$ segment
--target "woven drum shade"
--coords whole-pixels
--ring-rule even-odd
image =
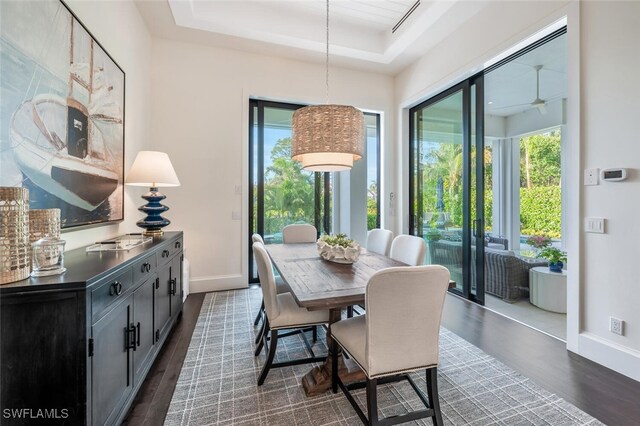
[[[324,172],[350,170],[354,162],[362,157],[364,141],[364,117],[361,111],[351,106],[337,105],[318,105],[301,108],[295,111],[292,120],[293,127],[292,150],[292,159],[301,162],[304,169],[312,171]]]

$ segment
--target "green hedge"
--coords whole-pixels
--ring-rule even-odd
[[[520,210],[521,234],[526,235],[544,235],[553,238],[561,238],[561,188],[557,186],[549,186],[547,187],[534,187],[529,189],[523,188],[520,189],[520,201],[521,205]]]

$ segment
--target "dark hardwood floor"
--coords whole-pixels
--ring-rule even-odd
[[[163,425],[169,406],[186,354],[197,319],[206,293],[196,293],[188,296],[184,304],[182,316],[168,336],[164,346],[158,355],[139,391],[123,424],[133,426],[147,426]]]
[[[618,426],[631,425],[636,426],[640,424],[640,383],[567,351],[563,342],[450,294],[446,301],[442,325],[523,375],[532,379],[545,389],[558,395],[606,424]],[[183,317],[171,333],[163,350],[152,367],[135,400],[125,423],[131,425],[159,425],[163,423],[205,294],[193,294],[188,297],[183,309]]]
[[[640,425],[640,383],[591,361],[567,351],[565,343],[451,294],[446,301],[443,317],[442,325],[484,351],[525,376],[532,379],[546,390],[552,392],[608,425]]]

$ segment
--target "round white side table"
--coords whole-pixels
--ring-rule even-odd
[[[566,272],[564,269],[562,273],[550,272],[548,267],[534,267],[529,270],[530,302],[534,305],[545,310],[558,313],[566,313],[567,297]]]

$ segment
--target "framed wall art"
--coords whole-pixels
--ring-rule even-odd
[[[125,73],[65,4],[58,0],[34,2],[1,2],[0,60],[2,64],[0,79],[1,108],[0,113],[0,186],[28,187],[30,194],[30,209],[60,208],[62,228],[121,221],[123,213]]]

